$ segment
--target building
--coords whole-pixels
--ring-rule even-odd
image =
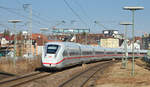
[[[57,41],[59,42],[62,40],[52,40],[48,39],[48,37],[42,34],[37,34],[39,33],[35,34],[37,33],[33,34],[32,35],[32,53],[35,55],[41,55],[43,50],[43,46],[46,44],[44,43],[51,42]]]
[[[104,38],[100,40],[100,46],[106,48],[119,48],[119,39],[115,38]]]
[[[103,30],[103,34],[107,37],[108,35],[108,37],[118,35],[119,34],[118,30]]]
[[[134,49],[138,50],[142,49],[140,47],[140,44],[136,42],[134,44]],[[132,49],[132,44],[133,43],[129,44],[128,49]]]
[[[150,49],[150,34],[145,34],[147,35],[143,35],[142,38],[142,48],[145,49]]]

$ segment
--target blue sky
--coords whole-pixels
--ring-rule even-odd
[[[0,22],[1,26],[0,27],[0,31],[3,31],[4,28],[9,27],[10,30],[12,30],[12,24],[8,23],[8,20],[15,19],[23,20],[22,21],[22,23],[17,24],[17,31],[25,30],[29,27],[26,26],[28,18],[28,10],[24,10],[23,8],[23,4],[32,4],[33,14],[33,31],[34,33],[38,33],[40,32],[40,28],[47,27],[51,30],[52,27],[55,26],[59,28],[90,28],[92,33],[101,33],[101,32],[104,28],[98,24],[95,24],[94,21],[98,21],[99,23],[104,25],[107,29],[114,29],[119,30],[120,33],[122,33],[124,28],[123,26],[119,25],[119,22],[124,21],[131,21],[131,12],[126,10],[121,9],[125,6],[143,6],[145,10],[136,11],[135,14],[135,23],[136,35],[142,35],[144,32],[149,33],[150,31],[150,10],[149,12],[150,7],[149,2],[150,4],[150,0],[66,0],[69,5],[75,12],[79,17],[76,16],[69,8],[65,3],[64,0],[0,0]],[[129,33],[128,32],[129,36],[131,31],[131,26],[128,27]],[[61,23],[61,21],[65,21],[65,23]],[[72,23],[71,22],[71,21],[76,21]],[[81,19],[78,18],[80,17]]]

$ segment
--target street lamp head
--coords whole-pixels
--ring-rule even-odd
[[[8,22],[13,23],[17,23],[22,21],[20,20],[8,20]]]
[[[120,25],[132,25],[132,22],[120,22]]]
[[[145,8],[143,7],[131,7],[127,6],[122,8],[125,10],[143,10]]]

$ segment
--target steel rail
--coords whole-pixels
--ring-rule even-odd
[[[135,63],[135,64],[139,66],[139,67],[143,67],[145,69],[150,70],[149,64],[145,63],[147,64],[142,64],[137,62],[136,60]]]
[[[110,61],[106,61],[108,62],[101,63],[87,69],[78,74],[77,74],[69,79],[69,80],[66,81],[60,85],[58,86],[61,87],[82,87],[87,83],[90,78],[92,78],[93,75],[97,72],[101,70],[101,71],[105,68],[112,64],[114,62]],[[77,84],[78,81],[80,84]]]
[[[12,77],[16,76],[17,75],[5,72],[0,71],[0,80],[1,80]]]
[[[52,73],[40,72],[35,72],[25,75],[17,77],[2,81],[0,81],[0,87],[13,87],[27,83],[31,81],[33,81],[47,76],[52,75]]]
[[[0,74],[6,75],[9,76],[15,76],[17,75],[5,72],[0,72]]]

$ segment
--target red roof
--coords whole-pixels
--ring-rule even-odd
[[[135,37],[135,40],[142,40],[142,38],[140,37]]]
[[[4,38],[9,41],[12,40],[14,40],[14,35],[10,36],[5,36]]]
[[[3,37],[3,35],[4,34],[0,33],[0,37]]]
[[[32,39],[36,40],[38,38],[43,36],[40,34],[32,34]]]
[[[32,38],[33,40],[36,40],[37,43],[37,45],[43,45],[43,40],[44,40],[44,42],[53,42],[56,41],[56,40],[48,40],[48,38],[45,35],[39,34],[38,33],[37,34],[32,34]],[[57,40],[58,41],[58,40]]]

